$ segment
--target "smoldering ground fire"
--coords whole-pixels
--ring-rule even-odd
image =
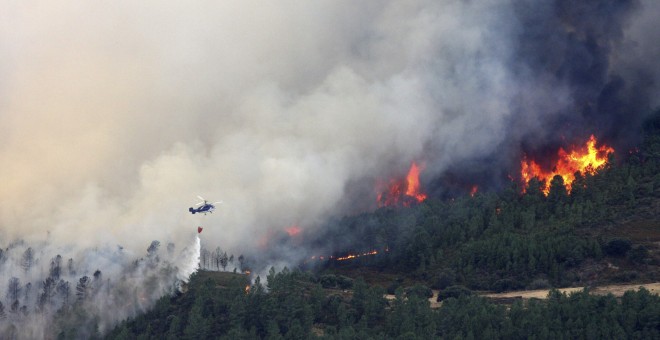
[[[0,15],[0,110],[0,201],[0,237],[3,249],[19,238],[31,244],[44,241],[72,253],[84,253],[86,249],[114,249],[118,243],[133,254],[142,254],[151,240],[182,240],[191,229],[202,223],[206,240],[216,240],[225,249],[258,249],[260,235],[276,235],[295,222],[302,230],[323,228],[328,217],[374,208],[374,180],[399,178],[414,161],[425,161],[419,185],[429,197],[439,197],[450,187],[441,180],[450,175],[467,191],[476,184],[481,192],[502,187],[507,175],[519,173],[522,154],[537,155],[583,139],[589,133],[619,152],[635,144],[638,124],[658,103],[658,4],[653,1],[459,1],[365,2],[333,1],[258,5],[243,1],[211,3],[94,3],[73,0],[55,3],[29,1],[5,5]],[[224,200],[224,207],[200,223],[185,211],[197,194]],[[282,248],[277,263],[297,262],[307,251]],[[2,266],[3,277],[13,277],[14,267]],[[270,258],[253,256],[267,263]]]

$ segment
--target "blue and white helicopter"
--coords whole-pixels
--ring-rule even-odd
[[[189,210],[192,214],[199,213],[205,214],[208,213],[212,213],[215,209],[215,204],[219,204],[223,202],[222,201],[211,203],[207,202],[207,200],[199,196],[197,196],[198,198],[202,200],[203,201],[195,205],[200,206],[196,208],[190,206]]]

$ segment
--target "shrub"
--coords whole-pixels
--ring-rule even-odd
[[[534,280],[527,286],[527,289],[534,290],[543,289],[547,289],[552,288],[552,286],[547,279],[539,278]]]
[[[349,289],[353,287],[353,279],[350,278],[342,275],[337,275],[336,278],[338,287],[342,289]]]
[[[432,288],[437,289],[444,289],[455,284],[456,278],[454,271],[449,269],[445,269],[438,274],[435,282],[432,286]]]
[[[433,291],[428,286],[418,284],[413,286],[406,289],[405,290],[405,294],[408,296],[412,296],[412,295],[427,299],[427,298],[431,298],[433,295]]]
[[[397,281],[394,281],[386,288],[387,294],[394,295],[396,291],[400,286],[401,288],[401,283]]]
[[[472,291],[466,287],[461,285],[455,285],[453,286],[448,287],[445,289],[440,291],[438,295],[437,300],[439,302],[448,298],[457,298],[461,296],[468,296],[472,294]]]
[[[639,273],[636,271],[625,271],[620,273],[619,273],[612,277],[612,280],[616,282],[629,282],[639,278]]]
[[[499,292],[503,292],[509,290],[513,290],[521,288],[522,286],[520,283],[512,279],[501,279],[496,281],[492,284],[491,289],[499,293]]]
[[[326,274],[328,275],[322,275],[320,278],[320,282],[323,288],[335,288],[337,285],[337,278],[335,275],[331,274]]]
[[[603,250],[605,254],[612,256],[619,256],[617,257],[625,256],[627,252],[631,249],[631,244],[630,240],[617,238],[610,241],[603,246]]]
[[[630,259],[635,262],[639,263],[643,263],[645,259],[649,256],[649,252],[647,248],[642,245],[640,245],[633,248],[632,249],[629,254]]]

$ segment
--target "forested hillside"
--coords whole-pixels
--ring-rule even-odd
[[[607,282],[650,281],[660,280],[660,189],[660,119],[657,115],[645,125],[643,144],[638,148],[611,158],[608,166],[593,175],[577,173],[569,195],[559,175],[553,179],[547,197],[542,191],[540,181],[532,180],[524,191],[515,180],[503,191],[478,193],[449,200],[430,200],[409,209],[382,208],[374,212],[333,222],[323,229],[326,233],[318,237],[318,245],[329,243],[343,246],[347,253],[362,253],[374,249],[379,251],[379,255],[360,257],[351,261],[331,262],[328,266],[342,272],[365,266],[384,272],[393,272],[440,289],[456,284],[464,285],[472,289],[501,291],[528,287],[537,288],[585,285]]]
[[[651,339],[660,337],[660,297],[643,290],[627,292],[619,301],[612,296],[595,296],[586,291],[565,295],[552,291],[547,300],[516,301],[511,306],[497,305],[484,298],[466,293],[444,300],[440,308],[432,309],[423,289],[397,290],[395,300],[385,300],[383,287],[367,285],[361,278],[353,281],[351,290],[324,289],[315,276],[305,272],[285,270],[279,273],[270,272],[266,288],[258,281],[247,289],[240,274],[200,272],[191,279],[191,290],[179,296],[162,298],[152,312],[124,323],[107,335],[108,339],[304,339],[312,338],[339,339],[380,339],[389,338],[412,339],[447,338],[470,339],[527,339],[531,334],[540,339],[573,338],[628,338]]]
[[[302,264],[296,270],[270,271],[265,283],[258,276],[250,286],[245,275],[202,271],[192,276],[188,291],[177,296],[162,298],[152,312],[123,323],[106,336],[110,339],[244,338],[289,339],[323,338],[359,339],[496,338],[523,339],[533,335],[541,339],[568,338],[660,338],[660,298],[644,289],[628,292],[621,297],[591,295],[588,290],[567,295],[552,290],[547,300],[517,300],[505,306],[478,296],[479,291],[502,291],[518,289],[600,285],[606,283],[659,281],[660,274],[660,118],[659,114],[645,124],[643,144],[628,153],[611,159],[608,166],[594,175],[577,176],[569,194],[559,177],[554,178],[547,196],[541,191],[541,183],[533,180],[525,190],[514,182],[504,191],[479,193],[445,201],[431,200],[410,208],[382,208],[377,211],[330,222],[315,242],[335,245],[340,249],[333,260]],[[431,309],[429,302],[431,288],[439,290],[440,308]],[[337,257],[355,252],[366,255],[339,261]],[[397,295],[392,301],[385,298],[387,292]]]

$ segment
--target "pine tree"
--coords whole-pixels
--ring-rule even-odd
[[[64,307],[68,307],[69,303],[70,295],[70,285],[68,281],[60,280],[57,285],[57,292],[62,298],[62,303]]]
[[[31,298],[32,286],[31,282],[29,282],[25,285],[24,290],[24,304],[28,304],[30,302]]]
[[[567,202],[568,196],[567,190],[562,176],[556,175],[551,179],[550,186],[547,201],[550,206],[550,211],[555,214],[560,213],[560,207]]]
[[[7,300],[11,303],[18,300],[20,296],[22,289],[20,281],[20,279],[16,277],[12,277],[9,281],[6,296]]]
[[[220,265],[222,266],[224,272],[226,269],[227,264],[228,266],[228,257],[226,252],[225,252],[220,256],[219,261]]]
[[[79,281],[76,286],[76,295],[79,301],[83,301],[87,299],[90,293],[89,291],[90,289],[90,285],[91,281],[88,276],[84,276],[79,279]]]
[[[114,339],[117,340],[130,340],[134,339],[134,337],[127,327],[125,323],[124,325],[119,333]]]
[[[303,327],[298,319],[294,319],[291,324],[287,333],[286,334],[286,338],[289,339],[299,340],[308,339],[307,335],[304,330]]]
[[[76,274],[75,268],[74,266],[74,262],[72,258],[70,258],[67,262],[67,268],[69,276],[75,276]]]
[[[276,321],[272,320],[271,319],[268,323],[266,339],[269,340],[282,340],[285,338],[280,334],[280,329]]]
[[[42,284],[42,293],[39,297],[39,307],[42,309],[47,308],[51,305],[52,299],[56,293],[56,283],[53,278],[49,276]]]
[[[207,337],[210,326],[209,322],[202,313],[203,300],[198,298],[193,305],[188,317],[188,322],[186,327],[184,330],[184,336],[188,339],[204,339]]]
[[[166,334],[167,339],[170,340],[175,340],[180,339],[180,335],[181,321],[180,316],[176,315],[172,318],[170,325]]]
[[[28,247],[23,254],[21,264],[26,273],[27,272],[31,269],[31,268],[34,262],[34,252],[32,248]]]
[[[58,254],[55,258],[51,259],[49,274],[49,276],[53,278],[54,280],[58,280],[60,278],[61,272],[61,267],[62,257]]]

